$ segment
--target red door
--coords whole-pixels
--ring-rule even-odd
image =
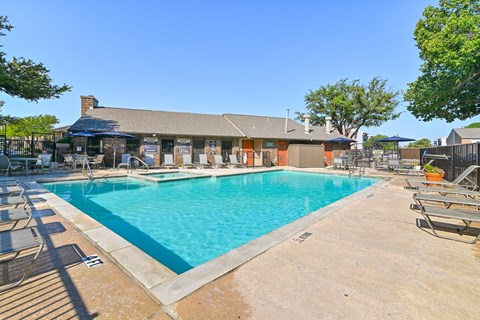
[[[254,142],[253,140],[243,140],[242,143],[243,154],[242,157],[242,161],[248,165],[246,166],[253,166],[253,162],[254,158],[253,154]],[[246,162],[245,160],[246,158]]]
[[[287,164],[287,142],[285,141],[278,141],[278,166],[286,166]]]

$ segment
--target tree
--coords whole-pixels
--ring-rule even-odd
[[[33,132],[38,133],[53,133],[53,125],[60,123],[57,117],[50,115],[39,115],[37,116],[30,116],[23,118],[15,118],[14,122],[8,123],[7,130],[7,137],[29,137]]]
[[[416,141],[409,144],[408,144],[407,148],[425,148],[432,147],[432,141],[427,138],[421,138],[423,139],[416,140]]]
[[[471,124],[465,127],[466,128],[480,128],[480,122],[474,122],[476,123],[471,123]]]
[[[464,120],[480,114],[480,2],[472,0],[440,0],[438,7],[428,6],[423,13],[423,18],[418,21],[414,33],[415,39],[420,52],[420,57],[423,62],[420,68],[421,74],[410,86],[403,97],[410,104],[406,107],[416,118],[426,121],[434,119],[445,119],[448,123],[458,119]]]
[[[363,143],[363,147],[366,149],[376,149],[393,150],[394,148],[394,143],[392,142],[375,142],[378,140],[389,137],[387,135],[379,134],[377,134],[377,135],[369,137],[368,140]]]
[[[396,99],[399,93],[391,91],[387,88],[387,81],[375,77],[365,86],[361,85],[359,80],[348,82],[348,79],[343,79],[332,85],[321,86],[320,88],[314,91],[310,90],[305,97],[306,107],[311,117],[311,123],[314,125],[324,125],[326,116],[331,117],[332,126],[340,133],[351,138],[356,138],[358,131],[361,127],[369,127],[378,126],[386,121],[394,119],[398,117],[400,113],[395,113],[395,109],[399,102]],[[303,115],[297,112],[297,119],[303,122]]]
[[[49,70],[41,63],[37,63],[29,59],[13,57],[11,61],[7,61],[5,52],[0,51],[0,91],[10,96],[24,99],[30,102],[36,102],[41,99],[59,98],[61,94],[71,90],[71,87],[67,85],[59,86],[52,84],[52,80],[49,76]],[[0,16],[0,37],[6,35],[5,31],[10,31],[14,28],[9,23],[7,16]],[[0,107],[4,105],[4,100],[0,100]],[[0,48],[4,47],[0,44]]]

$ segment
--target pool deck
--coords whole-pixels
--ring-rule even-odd
[[[36,208],[32,225],[37,225],[46,241],[46,247],[32,273],[24,285],[0,294],[0,319],[57,319],[299,319],[376,319],[380,318],[403,319],[474,319],[480,314],[480,278],[480,244],[471,245],[437,238],[416,225],[423,222],[422,216],[411,210],[412,191],[403,189],[405,177],[368,169],[368,175],[387,176],[390,180],[333,205],[329,209],[277,232],[236,251],[214,264],[201,268],[180,279],[167,269],[163,269],[150,259],[91,219],[87,218],[32,182],[25,182],[30,188],[27,193]],[[19,269],[31,256],[27,254],[1,268],[2,283],[9,283],[18,277]],[[216,175],[259,171],[247,169],[197,169],[187,171]],[[97,254],[105,261],[104,265],[90,269],[81,262],[80,256]],[[27,180],[79,178],[79,174],[58,171],[55,175],[29,176]],[[112,176],[125,172],[100,170],[94,176]],[[321,169],[301,169],[306,171],[342,174],[346,172]],[[301,242],[299,236],[305,232],[313,234]],[[248,252],[254,255],[246,261],[241,257]],[[197,277],[209,280],[204,284],[198,284]],[[216,273],[223,264],[229,271]]]

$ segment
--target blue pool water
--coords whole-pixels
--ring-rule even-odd
[[[43,186],[92,217],[177,273],[181,273],[212,259],[331,203],[375,183],[378,179],[361,178],[282,171],[271,172],[216,178],[192,179],[168,182],[160,184],[133,178],[100,179],[89,182],[85,181],[46,183]]]
[[[172,179],[177,178],[194,177],[198,175],[188,173],[180,172],[173,172],[171,173],[154,173],[144,174],[142,175],[146,176],[159,179]]]

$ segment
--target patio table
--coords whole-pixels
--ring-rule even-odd
[[[20,162],[24,162],[24,172],[25,176],[28,175],[28,170],[29,164],[33,162],[36,164],[38,160],[39,161],[41,162],[41,165],[43,165],[43,162],[41,158],[31,158],[19,157],[16,157],[12,158],[8,158],[11,160]]]

